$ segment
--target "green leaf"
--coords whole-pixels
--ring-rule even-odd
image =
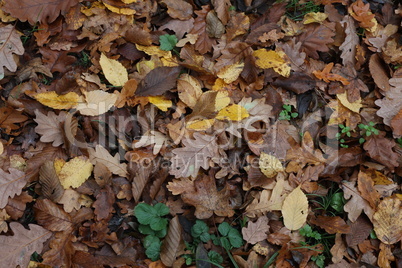
[[[156,210],[158,216],[164,216],[168,214],[169,214],[169,207],[168,207],[164,204],[162,203],[158,203],[154,205],[155,210]]]
[[[360,145],[361,144],[365,142],[365,139],[364,138],[360,138],[359,141]]]
[[[237,248],[241,247],[243,243],[243,239],[241,235],[237,229],[231,228],[231,229],[228,234],[228,236],[230,243],[233,247]]]
[[[211,239],[211,237],[209,233],[203,233],[198,237],[202,240],[201,241],[206,243],[207,242]]]
[[[160,240],[158,237],[151,235],[149,235],[145,237],[143,241],[143,245],[145,248],[149,247],[153,244],[160,244],[161,241]]]
[[[312,259],[318,267],[323,268],[325,267],[325,256],[321,254],[320,255],[314,256],[311,257],[311,261]]]
[[[206,223],[200,220],[197,220],[195,224],[192,226],[191,231],[191,235],[195,238],[199,237],[204,233],[208,233],[209,229],[209,228]]]
[[[155,235],[155,231],[150,228],[149,225],[146,225],[140,224],[138,228],[138,229],[141,234],[150,235]]]
[[[164,229],[157,231],[155,231],[155,236],[160,237],[158,238],[162,238],[166,236],[167,232],[167,228],[164,228]]]
[[[146,225],[151,223],[152,219],[154,219],[157,214],[155,208],[145,203],[139,203],[134,209],[134,214],[136,217],[139,223]]]
[[[161,50],[168,51],[173,50],[173,49],[176,45],[178,41],[177,37],[174,35],[164,34],[166,35],[162,35],[159,37],[160,47]]]
[[[309,236],[313,231],[310,225],[307,224],[305,225],[301,228],[299,230],[300,235],[304,236],[305,237],[309,237]]]
[[[221,246],[226,249],[229,250],[231,249],[231,245],[228,238],[226,237],[220,237],[220,240],[219,241]]]
[[[343,193],[342,192],[338,192],[334,194],[333,193],[330,203],[330,205],[334,210],[338,212],[342,212],[344,211],[343,209],[345,202],[343,197]]]
[[[161,246],[160,242],[159,244],[153,243],[155,244],[152,244],[148,247],[146,247],[144,246],[146,250],[145,251],[146,256],[152,260],[153,261],[157,261],[159,259]]]
[[[223,257],[217,252],[212,250],[208,252],[208,257],[211,262],[214,262],[220,264],[223,262]]]
[[[218,227],[218,229],[221,235],[226,236],[227,236],[231,228],[232,227],[228,224],[230,223],[225,222],[221,223]]]
[[[168,221],[167,219],[158,217],[153,217],[155,218],[151,219],[150,225],[151,229],[155,231],[159,231],[167,228]]]

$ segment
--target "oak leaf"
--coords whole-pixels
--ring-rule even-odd
[[[225,217],[232,217],[234,213],[229,197],[229,191],[226,186],[222,190],[218,191],[215,184],[215,180],[212,176],[202,175],[193,181],[186,179],[184,179],[186,183],[182,185],[181,180],[174,180],[168,184],[167,188],[174,194],[181,194],[181,197],[184,202],[196,207],[195,216],[199,219],[209,219],[214,213],[218,216]]]
[[[247,241],[248,243],[252,244],[256,244],[256,243],[264,240],[267,239],[267,231],[268,233],[270,227],[268,224],[268,218],[264,216],[262,216],[255,222],[249,221],[247,227],[243,227],[242,230],[243,239]]]
[[[4,78],[4,71],[3,67],[6,67],[9,71],[14,72],[17,70],[17,65],[13,57],[13,54],[20,55],[24,54],[24,48],[19,35],[18,34],[13,25],[9,25],[0,28],[0,44],[1,42],[0,51],[0,79]]]
[[[361,170],[358,175],[358,189],[362,198],[369,202],[370,206],[374,209],[377,207],[377,203],[378,203],[380,199],[380,195],[374,187],[374,182],[370,176]]]
[[[99,162],[106,166],[112,173],[123,177],[127,177],[128,176],[127,169],[127,164],[123,163],[121,165],[119,155],[117,154],[113,157],[104,147],[100,145],[96,145],[95,149],[91,148],[88,149],[89,154],[91,163],[95,165]]]
[[[108,219],[111,215],[112,211],[114,210],[113,205],[115,202],[115,196],[110,186],[106,186],[106,188],[101,190],[97,196],[96,197],[96,201],[95,201],[92,206],[96,209],[95,210],[94,212],[98,221],[105,219]]]
[[[12,130],[16,130],[20,128],[20,126],[16,124],[18,124],[24,122],[29,118],[20,112],[9,107],[1,107],[0,110],[0,128],[2,128],[5,133],[10,134]]]
[[[62,145],[64,142],[63,134],[64,132],[62,128],[61,123],[65,121],[67,114],[66,112],[62,111],[57,115],[52,111],[48,112],[48,115],[42,114],[39,110],[35,110],[36,119],[35,117],[34,121],[39,125],[35,129],[36,132],[41,135],[40,141],[45,142],[52,142],[52,145],[55,147]]]
[[[393,172],[394,168],[399,166],[398,160],[400,155],[392,150],[396,145],[395,141],[385,137],[385,133],[381,133],[378,135],[373,135],[369,136],[363,146],[363,147],[371,158],[388,167]]]
[[[30,260],[31,255],[35,252],[41,252],[43,248],[43,243],[52,236],[50,232],[38,225],[34,224],[28,224],[29,230],[25,229],[22,225],[16,222],[11,222],[10,227],[14,234],[13,236],[0,236],[0,259],[3,266],[8,267],[17,267],[18,264],[21,267],[27,267]]]
[[[75,5],[80,1],[76,0],[36,0],[34,3],[28,0],[7,0],[2,8],[3,10],[22,21],[28,21],[32,25],[38,22],[49,24],[55,21],[60,14],[60,12],[65,13],[69,10],[69,8]]]
[[[355,23],[351,17],[349,16],[345,16],[341,22],[342,25],[344,29],[346,36],[344,41],[339,48],[342,51],[341,56],[343,65],[346,65],[348,63],[354,64],[356,60],[355,58],[356,54],[356,47],[359,43],[359,37],[357,36]]]
[[[369,3],[365,4],[362,0],[358,0],[353,3],[350,6],[348,10],[351,15],[355,20],[359,22],[360,27],[368,29],[374,27],[377,23],[375,19],[375,15],[371,12]]]
[[[198,173],[200,167],[206,170],[209,168],[209,160],[213,157],[219,156],[218,147],[215,136],[204,135],[198,132],[194,134],[194,139],[187,138],[182,140],[184,146],[180,148],[176,148],[172,150],[174,156],[171,160],[172,164],[169,173],[177,178],[184,177],[190,177],[188,176],[196,177]]]
[[[8,200],[9,197],[13,197],[16,195],[20,195],[22,191],[22,188],[26,185],[27,181],[27,177],[24,172],[21,171],[14,168],[9,168],[9,173],[6,172],[1,169],[0,170],[0,209],[4,208],[7,204]]]
[[[81,206],[80,201],[79,203],[80,194],[76,191],[72,189],[68,189],[66,190],[65,190],[60,199],[57,201],[58,203],[63,205],[63,208],[65,212],[70,213],[75,209],[78,210]]]
[[[296,188],[285,198],[281,209],[284,221],[284,225],[290,230],[297,230],[301,228],[305,223],[307,218],[308,212],[308,201],[306,195],[301,191],[300,186]]]
[[[344,193],[344,198],[349,201],[347,201],[344,207],[344,211],[348,213],[348,217],[351,222],[355,222],[359,217],[363,210],[364,210],[365,214],[371,219],[374,212],[374,211],[370,206],[368,202],[361,197],[355,185],[357,183],[354,181],[350,181],[348,182],[343,182],[342,185],[342,189]]]
[[[380,202],[376,211],[373,216],[373,220],[374,230],[378,238],[384,243],[389,245],[396,243],[402,239],[402,224],[401,226],[402,218],[402,201],[397,198],[386,198]]]
[[[313,73],[317,78],[322,80],[328,83],[331,81],[338,81],[342,83],[344,85],[348,85],[349,83],[349,81],[341,75],[330,73],[334,64],[332,61],[331,63],[327,64],[323,70],[321,71],[315,70],[317,71],[313,71]]]

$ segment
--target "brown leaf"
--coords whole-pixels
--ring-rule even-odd
[[[62,232],[56,232],[53,238],[49,242],[50,249],[45,252],[42,257],[43,259],[43,263],[49,265],[53,267],[71,267],[71,262],[72,256],[75,250],[74,251],[73,245],[71,240],[72,238],[71,230],[67,230]]]
[[[110,218],[113,211],[114,210],[113,205],[115,201],[115,196],[112,190],[109,186],[106,186],[106,188],[101,190],[97,196],[96,197],[96,201],[95,201],[92,206],[96,209],[94,211],[98,221],[105,219],[109,219]]]
[[[214,11],[209,11],[206,17],[206,31],[209,37],[214,38],[221,38],[225,31],[225,28],[221,21],[219,20]]]
[[[379,267],[384,268],[391,268],[391,264],[390,263],[391,261],[395,261],[395,257],[392,251],[391,252],[391,248],[389,245],[382,243],[380,245],[380,251],[378,257],[378,263]]]
[[[0,79],[4,78],[4,71],[3,67],[6,67],[9,71],[14,72],[17,70],[17,65],[13,57],[13,54],[20,55],[24,54],[24,48],[19,35],[18,34],[13,25],[9,25],[0,28],[0,38],[1,42],[0,53]],[[7,1],[5,6],[1,7],[4,9],[10,1]]]
[[[22,21],[28,21],[32,25],[38,22],[49,24],[56,20],[60,13],[60,12],[65,13],[69,10],[69,8],[75,5],[80,1],[76,0],[54,0],[50,1],[46,0],[38,0],[33,3],[28,0],[21,0],[15,1],[11,0],[7,0],[2,8],[8,13]]]
[[[375,53],[370,57],[369,66],[370,73],[376,85],[383,91],[387,91],[390,89],[389,78],[389,74],[383,62],[378,53]]]
[[[344,234],[350,233],[350,226],[346,224],[346,223],[343,219],[338,216],[333,217],[327,216],[322,216],[320,215],[315,218],[313,218],[310,220],[313,224],[318,226],[323,229],[329,234],[333,234],[337,233]]]
[[[195,216],[199,219],[208,219],[215,213],[217,216],[230,217],[234,216],[234,211],[230,203],[228,187],[226,187],[220,191],[217,190],[215,184],[215,179],[211,176],[203,175],[192,181],[184,180],[188,182],[184,187],[181,185],[181,180],[174,180],[168,184],[168,189],[174,194],[180,194],[184,202],[196,207]],[[179,188],[175,186],[179,186]]]
[[[39,174],[39,183],[41,184],[42,188],[42,193],[44,197],[49,199],[52,201],[56,202],[61,199],[62,196],[64,192],[64,188],[62,186],[55,170],[54,165],[52,161],[46,161],[48,162],[44,163],[40,169]]]
[[[325,52],[329,51],[327,44],[331,44],[334,40],[330,37],[334,36],[334,30],[332,30],[333,24],[326,25],[308,24],[305,28],[305,32],[298,36],[297,41],[302,43],[301,47],[307,55],[315,59],[319,59],[318,51]]]
[[[277,87],[281,87],[285,89],[293,92],[297,94],[301,94],[306,92],[315,88],[316,84],[316,81],[312,78],[306,74],[299,72],[292,72],[290,76],[287,78],[281,77],[275,80],[272,84],[273,85]]]
[[[230,0],[213,0],[211,1],[217,14],[217,16],[222,23],[224,24],[222,25],[226,25],[230,17],[229,13],[229,9],[231,5],[231,4]]]
[[[22,195],[15,196],[13,199],[9,198],[8,205],[4,208],[13,220],[17,220],[21,218],[24,215],[26,208],[27,203],[29,203],[33,201],[33,199],[31,195],[30,195],[25,191],[20,194]]]
[[[123,163],[120,163],[120,158],[118,154],[117,154],[113,157],[105,148],[98,144],[95,148],[95,150],[91,148],[88,149],[89,154],[91,163],[95,165],[99,162],[106,166],[112,173],[121,176],[126,177],[128,176],[127,169],[127,164]]]
[[[362,171],[360,171],[358,175],[358,189],[360,193],[362,198],[369,202],[370,206],[374,209],[377,207],[377,203],[378,203],[380,199],[380,195],[374,187],[374,182],[368,174],[367,174]]]
[[[156,96],[164,94],[167,91],[175,87],[177,78],[180,72],[180,67],[157,67],[149,72],[146,76],[140,83],[135,93],[136,96]]]
[[[65,121],[67,114],[66,112],[62,111],[57,115],[52,111],[49,112],[48,115],[43,114],[39,111],[35,111],[36,118],[33,120],[39,125],[35,129],[36,132],[41,135],[40,141],[45,142],[52,142],[52,145],[55,147],[62,145],[64,142],[63,134],[63,130],[60,124]]]
[[[365,214],[371,219],[374,212],[374,211],[370,206],[368,202],[361,197],[355,185],[355,181],[351,181],[349,182],[343,182],[342,185],[342,189],[344,193],[344,197],[345,199],[349,199],[345,205],[344,207],[344,211],[348,212],[348,217],[351,222],[355,222],[358,218],[363,210],[364,210]]]
[[[390,125],[393,131],[393,135],[398,137],[402,136],[402,108],[391,120]]]
[[[16,130],[20,128],[19,123],[25,122],[28,118],[20,112],[8,107],[1,107],[0,110],[0,128],[4,129],[5,133],[10,134],[12,130]]]
[[[187,20],[191,18],[193,13],[193,9],[191,5],[187,2],[183,0],[163,0],[162,2],[166,4],[168,8],[167,14],[168,13],[170,17],[175,18],[173,19]]]
[[[355,222],[350,225],[351,229],[350,233],[346,234],[346,242],[349,248],[357,245],[363,242],[369,235],[373,228],[372,224],[363,216],[360,216]]]
[[[371,135],[364,144],[363,147],[371,158],[388,167],[392,172],[396,166],[397,168],[399,164],[398,162],[399,155],[391,149],[396,146],[395,141],[386,138],[384,133],[380,133],[379,135]]]
[[[60,209],[58,205],[47,199],[39,199],[34,206],[36,219],[38,223],[45,228],[51,231],[64,231],[72,228],[72,221],[69,215],[61,209]]]
[[[384,243],[388,245],[394,244],[402,239],[402,224],[401,226],[402,218],[402,201],[397,198],[386,198],[380,202],[376,211],[373,216],[373,220],[374,230],[378,238]]]
[[[351,63],[354,67],[356,52],[356,47],[359,43],[359,38],[356,33],[356,28],[355,23],[351,17],[349,16],[345,16],[341,22],[345,31],[346,36],[344,41],[340,47],[338,48],[342,51],[341,56],[343,65],[347,65],[347,63]]]
[[[359,26],[363,28],[370,28],[376,25],[375,24],[372,20],[373,20],[375,16],[370,10],[370,5],[367,3],[366,5],[362,0],[358,0],[356,1],[350,5],[349,9],[350,11],[349,12],[354,19],[359,22]]]
[[[7,204],[8,200],[9,197],[13,197],[16,195],[20,195],[22,191],[23,186],[24,187],[27,182],[27,177],[24,172],[18,170],[13,168],[9,168],[9,173],[6,172],[1,169],[0,170],[0,209],[4,208]]]
[[[267,232],[269,231],[268,218],[264,216],[262,216],[255,222],[249,221],[247,227],[243,227],[242,230],[243,239],[247,241],[247,242],[251,244],[255,244],[258,242],[265,240],[267,237]]]
[[[166,237],[164,238],[161,249],[160,258],[164,265],[169,266],[167,267],[172,267],[177,258],[182,254],[185,248],[184,241],[182,237],[182,228],[179,221],[179,217],[175,216],[169,223],[169,226]]]
[[[52,72],[56,72],[65,73],[70,69],[72,64],[78,59],[71,55],[68,55],[69,51],[60,51],[52,50],[48,48],[44,47],[40,47],[39,50],[43,57],[42,58],[43,62],[47,68],[48,67],[51,71]]]
[[[16,222],[11,222],[10,227],[15,235],[11,236],[0,236],[0,259],[3,267],[16,267],[18,264],[21,267],[27,267],[30,260],[31,255],[35,252],[41,252],[43,247],[43,243],[51,236],[51,232],[50,232],[38,225],[32,224],[28,224],[29,230],[25,229],[22,225]]]
[[[194,34],[198,35],[198,38],[195,44],[195,49],[201,53],[202,54],[204,54],[211,51],[212,49],[212,45],[216,43],[216,41],[208,36],[208,34],[206,30],[206,18],[208,13],[210,9],[209,6],[205,5],[206,6],[202,6],[202,10],[193,12],[197,14],[197,18],[195,20],[194,27],[191,31],[190,34]]]
[[[346,247],[340,233],[337,233],[335,237],[335,243],[332,247],[330,251],[332,256],[332,262],[336,264],[341,262],[346,253]]]

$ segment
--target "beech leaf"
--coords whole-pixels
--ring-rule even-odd
[[[136,96],[156,96],[164,94],[167,91],[175,87],[177,78],[180,72],[180,67],[157,67],[149,72],[146,76],[140,83],[135,93]]]
[[[402,201],[397,198],[386,198],[379,203],[377,210],[374,214],[373,217],[374,230],[378,238],[384,243],[389,245],[396,243],[402,239],[402,224],[401,226],[402,218]]]
[[[106,78],[112,85],[117,86],[123,86],[128,80],[128,74],[126,69],[121,63],[116,60],[107,58],[104,54],[101,54],[101,56],[99,62],[102,68],[102,70]]]
[[[306,195],[301,191],[300,186],[292,191],[285,199],[283,203],[282,209],[282,213],[284,221],[285,226],[290,230],[297,230],[301,228],[305,223],[307,218],[308,212],[308,201]]]
[[[182,229],[181,225],[179,221],[179,217],[177,215],[169,222],[169,226],[166,237],[164,239],[161,249],[160,257],[163,264],[169,267],[172,267],[178,256],[183,252],[185,248],[185,244],[183,242],[182,233]]]

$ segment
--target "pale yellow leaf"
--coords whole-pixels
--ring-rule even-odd
[[[215,121],[215,119],[195,119],[197,120],[193,120],[186,123],[186,128],[189,129],[197,131],[203,131],[208,129],[212,126]]]
[[[167,99],[162,96],[149,96],[148,98],[149,102],[156,106],[157,107],[161,110],[165,112],[169,109],[168,108],[172,107],[173,104],[172,101]]]
[[[91,163],[87,158],[80,156],[81,157],[76,157],[69,161],[65,163],[61,169],[60,173],[58,175],[61,183],[65,190],[70,187],[77,188],[83,184],[87,180],[91,174],[93,169],[93,165]]]
[[[226,66],[219,70],[219,71],[217,74],[218,77],[224,80],[225,83],[231,83],[237,80],[239,76],[243,70],[244,66],[244,62],[237,62],[237,63]]]
[[[109,10],[115,13],[123,15],[134,15],[136,12],[136,10],[126,7],[122,8],[118,8],[111,5],[109,5],[105,3],[103,3]]]
[[[259,162],[259,166],[262,173],[269,178],[271,178],[277,175],[279,171],[280,173],[284,171],[282,164],[279,159],[272,155],[267,154],[263,152],[261,152]]]
[[[114,86],[123,86],[128,80],[128,73],[126,69],[121,63],[116,60],[107,58],[104,54],[101,54],[101,56],[99,62],[101,66],[103,72],[107,80]]]
[[[4,150],[4,147],[2,142],[0,142],[0,155],[3,154]]]
[[[230,104],[231,98],[230,100],[229,93],[226,91],[218,91],[218,92],[215,99],[215,111],[219,111],[221,110]]]
[[[103,165],[107,167],[108,170],[114,174],[124,177],[128,176],[127,168],[127,164],[125,163],[120,163],[120,158],[118,153],[113,157],[104,147],[98,144],[99,145],[96,145],[95,149],[91,148],[87,149],[90,157],[91,164],[92,162],[95,166],[98,163],[102,163]]]
[[[178,80],[177,81],[177,87],[178,93],[180,100],[188,106],[188,107],[193,108],[196,104],[198,100],[203,93],[202,89],[201,84],[197,79],[190,75],[186,74],[182,74]]]
[[[273,68],[275,72],[285,77],[287,77],[290,75],[291,67],[289,63],[285,60],[285,53],[281,51],[276,52],[276,51],[269,50],[269,51],[265,49],[260,49],[253,52],[253,55],[256,59],[256,65],[261,68],[264,69]]]
[[[118,97],[118,93],[111,93],[105,92],[101,90],[93,90],[95,91],[86,92],[84,93],[85,97],[85,102],[79,103],[76,108],[83,115],[91,116],[95,116],[103,114],[110,110],[114,105]]]
[[[282,213],[285,227],[286,227],[290,230],[297,230],[301,228],[305,223],[307,218],[308,210],[308,201],[306,195],[301,191],[300,186],[292,191],[285,199],[283,203],[282,209]]]
[[[352,103],[347,99],[347,93],[345,92],[341,94],[337,94],[337,97],[338,99],[342,104],[344,106],[350,110],[354,112],[359,113],[360,109],[361,107],[362,109],[361,99],[358,100]]]
[[[321,23],[329,16],[325,13],[319,12],[309,12],[311,13],[307,13],[304,17],[303,24],[317,23]]]
[[[242,106],[236,104],[232,104],[220,110],[215,119],[222,120],[240,121],[243,119],[249,117],[249,114],[247,110]]]
[[[56,109],[70,109],[76,106],[81,100],[82,99],[78,94],[74,92],[70,92],[64,95],[58,95],[56,92],[52,91],[50,92],[45,92],[34,95],[34,98],[42,104],[51,108]]]
[[[168,58],[172,58],[172,55],[170,51],[165,51],[161,50],[158,46],[144,46],[137,44],[135,44],[137,49],[144,52],[149,55],[151,56],[154,55],[159,57]]]

